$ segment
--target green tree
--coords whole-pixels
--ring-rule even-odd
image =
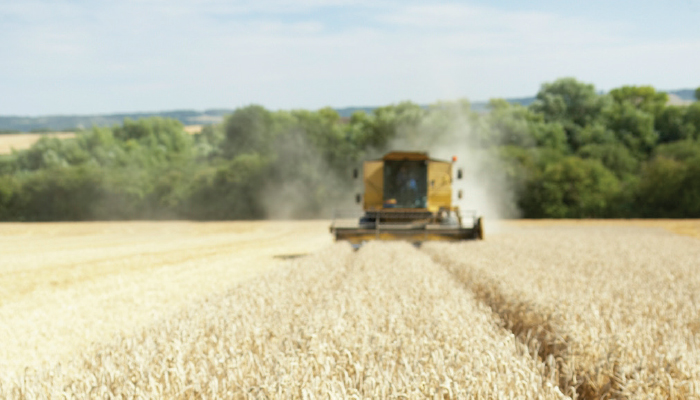
[[[655,149],[654,156],[684,162],[689,162],[695,159],[700,159],[700,141],[688,140],[684,140],[666,144],[660,145]]]
[[[687,108],[678,106],[667,106],[655,120],[655,129],[657,130],[659,137],[659,143],[667,143],[692,138],[695,134],[695,128],[693,125],[686,122],[686,118]]]
[[[700,218],[700,158],[696,158],[689,162],[684,162],[664,157],[655,157],[644,169],[640,182],[638,194],[641,214],[646,217],[685,218]]]
[[[573,78],[562,78],[550,83],[543,84],[534,101],[529,108],[537,113],[541,113],[547,122],[558,122],[563,126],[567,134],[568,141],[575,151],[577,146],[576,139],[581,129],[587,125],[596,123],[602,119],[604,110],[609,104],[609,96],[602,96],[597,94],[593,85],[580,82]]]
[[[73,221],[89,220],[94,218],[92,206],[100,199],[101,193],[102,171],[81,167],[58,167],[39,171],[29,176],[22,182],[14,200],[14,214],[19,220],[36,221],[50,221],[54,220]]]
[[[187,151],[191,148],[192,140],[191,136],[185,132],[182,124],[176,120],[156,117],[142,119],[135,121],[129,119],[125,119],[123,125],[114,127],[113,132],[114,137],[126,142],[133,140],[139,142],[141,146],[154,147],[162,146],[169,153],[179,153]]]
[[[224,130],[226,138],[223,146],[224,154],[229,158],[233,158],[238,155],[243,154],[260,154],[267,155],[272,152],[272,142],[274,137],[275,119],[272,113],[261,106],[253,105],[247,107],[238,109],[224,120]]]
[[[346,132],[341,126],[340,117],[336,111],[330,108],[325,108],[315,112],[298,110],[291,113],[294,119],[293,125],[286,134],[298,133],[302,136],[297,139],[299,146],[308,147],[313,150],[312,158],[319,158],[329,166],[340,171],[350,168],[350,164],[356,162],[359,155],[357,149],[348,139]],[[285,146],[277,143],[275,147],[279,149]]]
[[[416,142],[425,141],[425,138],[419,138],[425,131],[421,125],[428,112],[420,106],[411,102],[403,102],[399,104],[376,108],[370,115],[360,111],[355,113],[350,118],[348,130],[348,137],[358,149],[365,150],[385,151],[390,143],[398,138],[410,142]]]
[[[583,147],[589,145],[602,145],[620,143],[616,134],[608,125],[606,121],[601,121],[587,126],[577,130],[575,136],[571,138],[575,148]]]
[[[700,101],[700,87],[698,87],[695,91],[695,96],[696,100]]]
[[[533,111],[542,113],[547,121],[557,121],[571,123],[580,126],[584,126],[598,119],[606,105],[606,98],[597,94],[593,85],[580,82],[573,78],[562,78],[550,83],[543,84],[537,95],[534,103],[530,106]]]
[[[665,107],[668,100],[668,95],[663,92],[658,92],[651,86],[624,86],[610,91],[610,95],[617,104],[629,104],[639,109],[656,116],[660,114]]]
[[[689,131],[692,130],[687,136],[696,139],[700,139],[700,102],[695,102],[687,107],[684,118],[684,125],[687,126]]]
[[[481,140],[482,144],[505,146],[511,145],[523,147],[545,147],[554,149],[564,152],[568,151],[566,133],[559,122],[546,122],[542,114],[536,113],[527,108],[520,105],[511,105],[505,100],[492,100],[489,104],[490,112],[486,117],[488,124]]]
[[[193,181],[189,196],[183,203],[181,212],[184,217],[208,220],[257,219],[266,217],[265,205],[262,201],[263,189],[269,169],[269,160],[257,154],[240,154],[231,160],[221,160],[215,165],[211,165],[198,171]]]
[[[619,182],[613,173],[606,169],[598,160],[584,159],[577,157],[567,157],[561,161],[547,165],[541,175],[530,181],[520,201],[520,205],[525,217],[574,218],[598,218],[607,216],[610,204],[619,195]]]
[[[629,148],[634,153],[643,158],[647,154],[652,150],[658,138],[654,129],[654,115],[641,109],[629,102],[615,103],[607,112],[608,120],[607,127],[614,132],[618,140]]]
[[[638,193],[639,212],[643,216],[648,217],[695,218],[700,217],[700,142],[691,140],[685,140],[661,145],[655,150],[654,158],[646,164],[642,171]]]
[[[582,147],[578,150],[577,155],[584,159],[592,159],[600,161],[605,167],[615,174],[618,178],[623,179],[633,176],[638,172],[640,163],[638,159],[634,157],[627,147],[619,143],[609,143],[607,144],[590,144]]]
[[[17,180],[14,176],[6,176],[0,175],[0,221],[14,220],[14,217],[17,211],[14,202],[17,193],[21,188]]]

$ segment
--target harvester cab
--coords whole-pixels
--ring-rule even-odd
[[[336,212],[330,230],[337,240],[349,241],[353,246],[358,247],[363,243],[372,240],[403,240],[417,244],[431,240],[454,241],[474,239],[484,239],[482,219],[474,211],[466,212],[453,204],[453,166],[455,158],[450,162],[432,159],[425,152],[390,152],[381,159],[364,162],[362,174],[364,195],[356,198],[363,206],[363,213],[359,220],[349,221],[340,213]],[[457,170],[456,178],[461,179],[461,170]],[[355,179],[361,175],[356,171],[352,172]]]

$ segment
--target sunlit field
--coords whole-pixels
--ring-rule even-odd
[[[75,137],[75,133],[71,132],[58,132],[56,133],[24,133],[0,134],[0,154],[8,154],[12,152],[12,150],[24,150],[29,148],[40,139],[43,137],[48,137],[62,139],[71,138]]]
[[[25,150],[29,148],[43,137],[66,139],[75,138],[75,132],[51,132],[49,133],[22,133],[0,134],[0,154],[8,154],[15,150]],[[184,127],[185,132],[192,134],[202,133],[203,125],[189,125]]]
[[[447,269],[497,315],[512,332],[539,354],[539,358],[551,362],[550,368],[563,392],[588,398],[694,398],[700,394],[700,304],[697,297],[700,292],[700,240],[696,239],[699,223],[695,221],[521,221],[509,224],[511,230],[482,243],[434,244],[424,246],[423,250]]]
[[[150,222],[32,224],[0,224],[0,398],[72,397],[217,398],[693,398],[700,395],[700,311],[698,307],[700,240],[692,236],[698,221],[520,221],[503,223],[482,242],[426,243],[420,249],[404,243],[371,243],[354,252],[344,243],[332,244],[326,221],[303,222],[160,223]]]
[[[236,222],[230,223],[142,222],[110,223],[0,224],[0,343],[0,377],[29,365],[34,367],[44,362],[52,364],[78,353],[91,343],[106,340],[117,334],[130,334],[154,321],[165,317],[184,306],[226,289],[240,280],[262,273],[274,266],[284,262],[283,257],[315,251],[331,243],[325,222]]]

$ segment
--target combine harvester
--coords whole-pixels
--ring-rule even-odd
[[[344,220],[336,211],[330,230],[336,241],[341,240],[349,241],[356,249],[369,240],[402,240],[411,242],[417,245],[425,241],[457,241],[484,238],[482,218],[477,216],[476,212],[469,212],[466,218],[457,205],[453,206],[453,164],[457,161],[454,156],[452,162],[430,159],[426,152],[392,152],[385,155],[382,159],[364,162],[363,171],[364,196],[357,194],[356,203],[363,203],[364,213],[357,222]],[[462,170],[457,170],[456,179],[462,179]],[[360,174],[355,169],[352,173],[357,180]],[[461,198],[462,194],[460,189],[456,197]]]

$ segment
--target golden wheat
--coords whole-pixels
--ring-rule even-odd
[[[674,235],[658,229],[611,227],[553,227],[524,228],[510,233],[490,237],[488,241],[478,243],[432,244],[424,248],[437,261],[446,267],[504,320],[507,327],[544,359],[553,357],[557,362],[554,374],[565,394],[587,398],[700,398],[700,318],[698,296],[700,292],[700,242],[696,239]]]
[[[327,223],[322,221],[292,222],[261,221],[213,223],[166,222],[56,223],[0,224],[0,376],[7,376],[26,367],[36,368],[41,365],[62,362],[84,348],[86,343],[108,341],[115,334],[129,334],[151,323],[154,318],[169,314],[191,302],[224,290],[243,279],[261,273],[281,262],[274,256],[314,251],[331,243],[327,230]]]
[[[148,223],[0,224],[0,398],[532,398],[699,398],[700,386],[699,240],[640,225],[649,222],[599,222],[512,224],[483,242],[425,244],[420,251],[403,243],[372,243],[353,253],[345,243],[330,246],[325,222],[199,223]],[[275,257],[302,253],[314,254],[284,263]],[[679,221],[671,226],[692,227],[696,222]]]
[[[123,336],[110,345],[96,347],[75,362],[58,370],[27,371],[21,378],[3,383],[0,395],[15,398],[65,395],[69,397],[188,398],[563,398],[543,372],[546,368],[536,361],[511,333],[500,327],[489,309],[480,304],[446,271],[409,245],[401,244],[371,244],[354,254],[346,244],[338,244],[317,255],[296,261],[272,274],[242,284],[222,295],[212,296],[132,336]]]
[[[539,220],[518,220],[500,221],[495,224],[501,228],[516,227],[626,227],[649,228],[663,228],[667,230],[678,234],[700,238],[700,219],[627,219],[623,220],[615,219],[611,219],[607,220],[603,219],[590,220],[584,219],[541,219]],[[490,223],[488,227],[493,226]]]
[[[74,138],[76,133],[70,132],[53,132],[51,133],[28,133],[6,134],[0,134],[0,154],[11,153],[13,149],[16,150],[24,150],[29,148],[43,137],[49,137],[61,139]]]
[[[25,150],[29,148],[43,137],[48,137],[62,139],[68,139],[75,138],[76,133],[72,132],[48,132],[44,133],[22,133],[0,134],[0,154],[6,154],[10,153],[14,150]],[[183,127],[183,129],[186,133],[194,135],[202,132],[204,125],[188,125]]]

